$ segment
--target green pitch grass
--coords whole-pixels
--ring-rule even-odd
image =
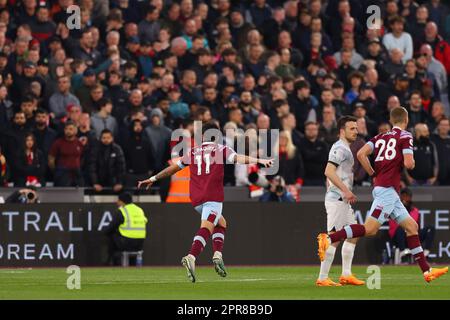
[[[154,268],[149,267],[139,268],[81,268],[81,290],[67,290],[66,283],[68,275],[64,268],[50,269],[0,269],[0,299],[450,299],[450,278],[449,274],[429,284],[425,282],[416,266],[387,266],[381,268],[381,290],[369,290],[366,286],[356,287],[316,287],[314,283],[319,269],[315,267],[229,267],[227,278],[220,278],[211,267],[197,267],[197,283],[193,284],[188,281],[183,267]],[[370,275],[366,273],[366,267],[354,267],[353,273],[366,280]],[[341,266],[335,266],[335,273],[331,274],[332,279],[337,280]]]

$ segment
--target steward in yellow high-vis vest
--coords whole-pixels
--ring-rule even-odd
[[[133,203],[129,203],[119,208],[123,216],[124,221],[119,227],[119,233],[124,237],[134,239],[145,239],[146,235],[146,229],[147,219],[142,209]]]
[[[108,265],[120,265],[120,260],[121,252],[128,251],[134,252],[144,250],[144,242],[147,236],[146,229],[146,225],[148,221],[143,210],[138,206],[132,202],[132,194],[125,192],[120,194],[117,203],[118,209],[112,216],[112,220],[105,230],[106,235],[109,237],[108,256]]]

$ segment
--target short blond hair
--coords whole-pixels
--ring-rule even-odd
[[[403,107],[397,107],[393,109],[392,109],[390,113],[390,120],[392,124],[397,124],[405,122],[408,116],[408,111]]]

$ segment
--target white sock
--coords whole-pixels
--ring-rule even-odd
[[[325,254],[325,259],[321,263],[320,269],[319,280],[324,280],[328,278],[329,271],[333,262],[336,250],[336,249],[337,248],[332,245],[330,245],[327,250]]]
[[[354,252],[356,245],[347,241],[344,241],[341,252],[342,256],[342,275],[344,276],[348,276],[352,275],[351,268]]]

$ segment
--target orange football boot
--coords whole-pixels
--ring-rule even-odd
[[[341,276],[339,279],[339,283],[342,285],[349,285],[360,286],[365,284],[365,282],[361,280],[360,280],[353,275],[349,275],[351,276]]]
[[[431,268],[430,271],[428,271],[424,273],[424,278],[428,283],[434,280],[447,273],[448,271],[448,267],[444,267],[446,268]]]
[[[323,280],[317,279],[316,284],[316,286],[325,286],[329,287],[338,286],[343,286],[339,283],[337,283],[333,281],[329,278]]]

